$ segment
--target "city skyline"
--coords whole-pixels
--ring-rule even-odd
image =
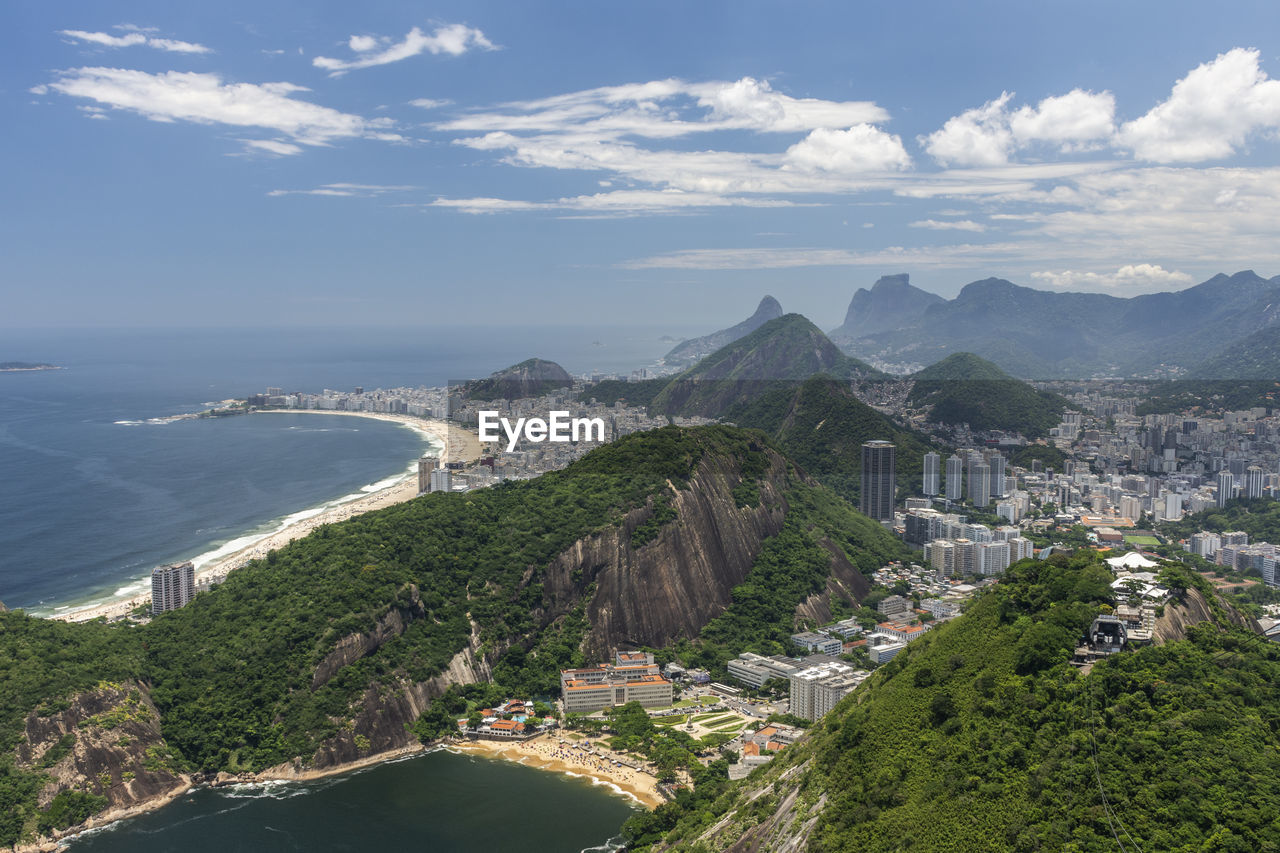
[[[315,12],[280,4],[178,9],[75,3],[10,7],[6,17],[24,39],[7,53],[4,150],[10,162],[3,275],[14,298],[4,325],[405,325],[409,318],[458,322],[481,314],[529,324],[580,323],[608,316],[653,324],[672,315],[715,329],[767,292],[827,328],[841,316],[853,291],[888,273],[909,272],[915,284],[950,298],[966,282],[995,275],[1035,288],[1132,294],[1183,288],[1223,271],[1280,269],[1274,237],[1280,170],[1275,143],[1280,113],[1280,60],[1267,45],[1276,17],[1268,3],[1234,3],[1230,15],[1194,4],[1075,4],[1070,11],[999,3],[867,11],[818,3],[612,6],[583,10],[551,4],[332,5]]]

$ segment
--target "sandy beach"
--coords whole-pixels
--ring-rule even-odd
[[[404,475],[385,487],[349,500],[297,521],[257,539],[230,553],[217,555],[204,561],[196,560],[196,586],[219,583],[232,571],[310,533],[321,525],[338,522],[374,510],[380,509],[412,499],[418,495],[417,473],[407,469]],[[441,454],[442,460],[468,462],[479,458],[483,449],[476,435],[446,422],[402,415],[356,412],[335,412],[316,410],[278,410],[290,414],[305,413],[377,419],[405,425],[427,436],[445,449]],[[109,620],[121,618],[150,599],[149,594],[142,594],[130,599],[110,602],[63,612],[51,617],[65,621],[78,622],[104,617]],[[255,412],[250,416],[269,415],[277,412]]]
[[[636,761],[633,757],[616,754],[601,744],[592,744],[590,753],[578,748],[576,742],[560,741],[557,733],[541,735],[525,742],[510,742],[487,740],[468,741],[447,746],[452,751],[475,754],[512,761],[543,770],[589,777],[626,795],[648,808],[653,808],[667,802],[658,791],[656,778],[644,771],[614,764],[615,758]]]

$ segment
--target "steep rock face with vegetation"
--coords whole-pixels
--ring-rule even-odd
[[[685,488],[670,487],[627,517],[621,526],[604,530],[576,543],[552,562],[544,581],[546,594],[554,600],[568,598],[584,582],[596,588],[586,607],[589,629],[585,649],[588,657],[603,657],[613,647],[663,646],[676,639],[695,637],[705,624],[729,606],[731,590],[746,578],[765,539],[780,532],[785,518],[789,471],[787,462],[776,452],[757,444],[754,451],[760,456],[750,461],[763,470],[754,474],[759,500],[751,505],[740,505],[735,492],[744,477],[738,458],[709,457],[702,460]],[[669,517],[649,539],[645,529],[660,515]]]
[[[126,809],[142,802],[175,794],[189,787],[190,779],[181,773],[161,732],[160,717],[144,686],[134,681],[103,683],[90,690],[43,705],[27,715],[15,758],[17,768],[45,776],[35,800],[36,811],[19,807],[13,817],[22,817],[25,830],[47,834],[78,823],[103,809]]]
[[[913,643],[770,765],[735,785],[709,775],[673,803],[631,820],[623,830],[633,849],[717,851],[1066,850],[1087,851],[1112,849],[1274,851],[1280,846],[1280,648],[1250,632],[1199,576],[1168,566],[1162,580],[1184,598],[1165,611],[1179,611],[1183,626],[1167,642],[1107,657],[1084,675],[1067,664],[1071,649],[1110,594],[1108,573],[1092,555],[1017,563],[1001,584],[975,601],[965,614]]]

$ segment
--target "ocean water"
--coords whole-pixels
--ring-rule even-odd
[[[636,806],[587,780],[537,770],[514,763],[440,751],[324,780],[198,790],[157,811],[76,837],[71,844],[72,853],[160,853],[166,851],[225,853],[268,851],[346,851],[421,850],[439,853],[516,850],[543,853],[618,850],[618,830]]]
[[[147,424],[146,419],[204,409],[206,404],[278,386],[302,391],[446,384],[449,380],[481,376],[534,355],[558,361],[573,372],[630,370],[653,362],[672,346],[662,335],[680,336],[682,329],[599,329],[434,328],[385,330],[72,330],[0,333],[0,360],[48,361],[66,370],[0,374],[0,601],[39,615],[140,590],[154,565],[205,555],[242,537],[270,532],[294,513],[311,511],[403,474],[428,445],[423,437],[409,428],[368,419],[284,414]]]

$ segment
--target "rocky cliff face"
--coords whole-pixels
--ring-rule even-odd
[[[315,690],[332,678],[338,671],[375,651],[389,641],[401,635],[410,623],[425,616],[427,612],[421,602],[418,588],[410,583],[401,593],[396,604],[379,620],[371,632],[351,634],[340,640],[329,654],[316,666],[310,689]]]
[[[637,549],[632,547],[632,532],[652,516],[652,504],[630,512],[619,527],[609,528],[578,542],[552,562],[544,577],[544,589],[554,612],[567,612],[591,582],[597,587],[586,608],[591,629],[585,643],[587,655],[602,658],[614,647],[659,646],[677,638],[696,636],[705,624],[729,605],[731,589],[743,580],[758,554],[763,540],[781,530],[787,508],[783,496],[787,474],[785,460],[771,452],[769,466],[760,483],[760,504],[754,507],[739,507],[732,494],[742,477],[734,461],[721,457],[709,457],[701,462],[686,489],[672,489],[668,497],[677,517],[660,528],[656,538]]]
[[[413,745],[417,740],[410,728],[433,700],[443,694],[450,685],[481,682],[491,679],[490,665],[478,654],[480,646],[478,627],[473,623],[469,644],[454,656],[445,670],[433,678],[420,682],[404,681],[391,688],[371,685],[366,689],[355,715],[341,732],[322,743],[309,762],[311,769],[323,770]],[[270,777],[286,777],[298,774],[303,762],[296,761],[267,770],[263,775]],[[388,629],[372,632],[383,637],[378,646],[399,635],[390,630],[397,621],[394,610],[378,623]],[[417,602],[417,588],[413,592],[413,601]],[[364,653],[376,651],[376,646]],[[363,646],[363,642],[351,648]]]
[[[1154,642],[1163,643],[1185,639],[1187,628],[1203,622],[1219,623],[1224,620],[1230,624],[1257,633],[1261,632],[1256,622],[1240,613],[1220,598],[1216,601],[1221,607],[1221,617],[1217,616],[1199,590],[1188,589],[1182,601],[1172,601],[1165,605],[1163,615],[1157,618],[1153,633]]]
[[[38,796],[38,806],[44,810],[61,791],[78,791],[107,798],[108,814],[170,796],[189,788],[190,779],[179,773],[160,730],[159,715],[144,686],[131,681],[119,684],[105,683],[66,702],[34,711],[26,717],[23,740],[18,745],[15,757],[18,768],[47,774],[48,780]]]

